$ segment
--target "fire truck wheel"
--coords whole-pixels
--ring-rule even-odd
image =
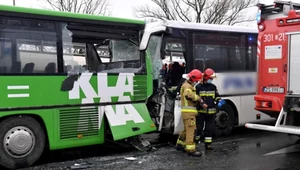
[[[1,121],[0,126],[1,131],[0,132],[0,140],[3,142],[0,146],[0,165],[6,168],[11,169],[22,168],[30,166],[38,160],[42,154],[45,146],[45,134],[43,129],[37,121],[31,117],[27,116],[13,116],[15,117],[10,117]]]
[[[230,105],[226,104],[225,104],[216,115],[215,120],[215,126],[216,124],[214,131],[214,136],[218,137],[221,136],[227,136],[231,134],[234,127],[234,118],[235,120],[234,114],[234,110]]]

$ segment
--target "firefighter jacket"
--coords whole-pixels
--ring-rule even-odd
[[[215,114],[217,111],[217,105],[220,99],[219,94],[217,88],[214,84],[210,83],[199,83],[196,87],[196,93],[200,96],[203,101],[203,103],[207,105],[208,106],[206,109],[204,108],[199,105],[197,105],[197,109],[199,113]]]
[[[197,113],[197,111],[196,104],[199,103],[200,97],[200,96],[196,94],[196,90],[191,83],[187,80],[182,84],[180,91],[181,105],[181,111],[187,113]]]

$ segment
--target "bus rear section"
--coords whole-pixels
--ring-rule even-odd
[[[282,5],[278,4],[269,6],[263,5],[259,6],[259,16],[261,13],[261,19],[258,20],[258,27],[259,29],[257,53],[258,60],[257,81],[257,93],[254,98],[255,102],[255,109],[264,113],[272,117],[277,118],[282,106],[286,92],[287,86],[287,77],[288,45],[287,47],[288,42],[287,35],[286,36],[287,29],[293,29],[293,27],[286,25],[279,24],[280,20],[279,18],[283,17],[282,10]],[[277,14],[273,14],[276,10]]]

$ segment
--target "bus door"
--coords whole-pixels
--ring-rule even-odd
[[[168,65],[167,68],[167,85],[173,87],[178,85],[182,77],[182,76],[185,72],[185,68],[186,64],[185,59],[185,40],[181,38],[166,37],[164,44],[163,59],[164,57],[163,63]]]
[[[171,36],[165,36],[163,44],[163,58],[164,58],[163,62],[168,65],[166,77],[166,82],[167,86],[172,93],[173,97],[167,97],[166,100],[165,111],[163,117],[164,127],[169,127],[174,125],[174,129],[170,128],[173,130],[172,134],[179,134],[180,131],[183,130],[183,123],[181,117],[181,112],[180,99],[176,95],[177,91],[177,87],[180,83],[182,79],[183,74],[185,74],[186,70],[186,62],[185,57],[186,59],[185,53],[186,55],[185,39]],[[177,98],[174,100],[174,96]]]

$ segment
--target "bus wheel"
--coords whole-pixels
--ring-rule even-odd
[[[230,105],[226,104],[218,111],[220,112],[216,113],[215,122],[215,128],[214,132],[215,136],[219,137],[220,136],[227,136],[231,134],[234,127],[234,111],[232,107]]]
[[[0,126],[0,140],[3,142],[0,146],[0,165],[10,169],[22,168],[30,166],[38,160],[42,154],[45,146],[45,134],[43,129],[39,123],[34,119],[28,116],[13,116],[15,117],[10,117],[1,121]]]

